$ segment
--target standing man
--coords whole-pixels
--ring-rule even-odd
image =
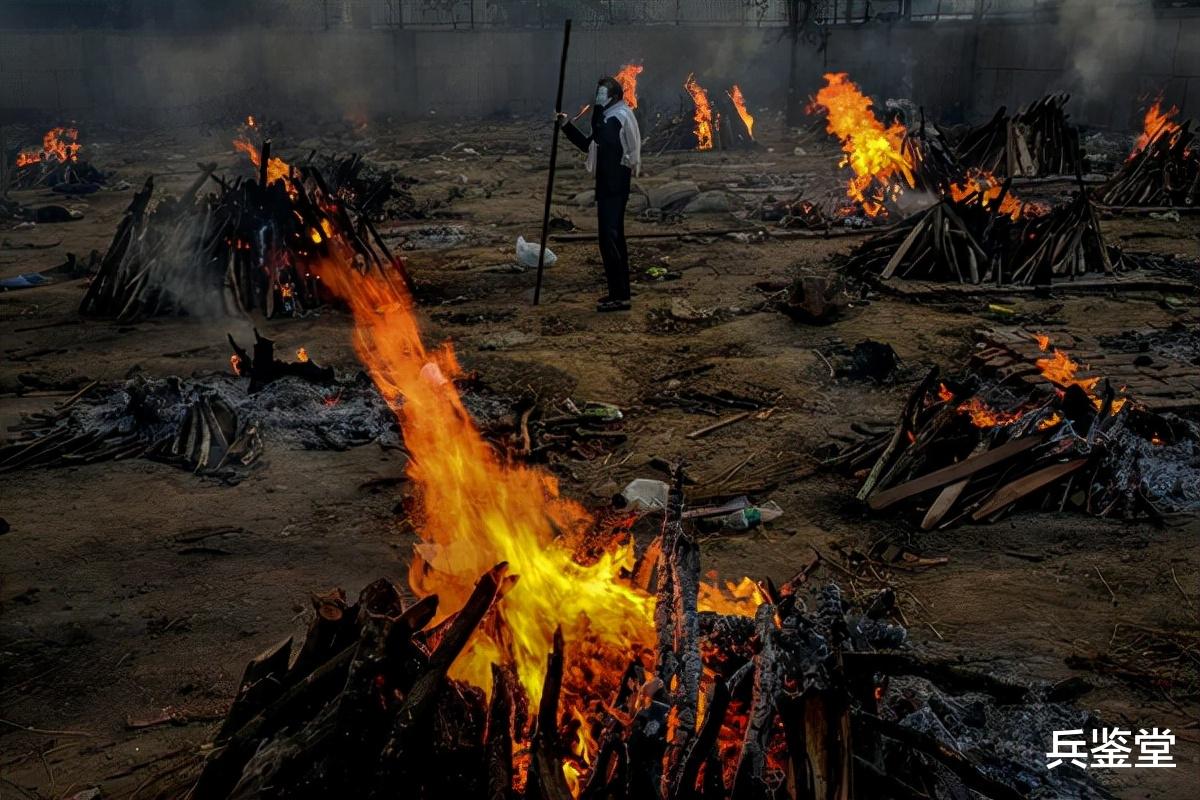
[[[599,247],[603,261],[608,291],[596,306],[599,312],[630,310],[630,280],[627,248],[624,236],[624,218],[631,185],[631,178],[640,171],[640,131],[632,109],[624,102],[622,86],[612,77],[603,77],[598,82],[592,116],[591,135],[585,135],[569,121],[566,114],[559,113],[558,118],[568,139],[587,154],[587,170],[595,174],[595,191],[597,207]]]

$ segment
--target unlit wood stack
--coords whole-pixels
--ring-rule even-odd
[[[957,156],[964,166],[982,168],[999,177],[1037,177],[1053,175],[1074,175],[1083,168],[1077,129],[1069,123],[1063,109],[1070,95],[1059,93],[1045,96],[1023,108],[1016,115],[1008,116],[1004,107],[1000,108],[990,121],[968,131],[958,143]]]

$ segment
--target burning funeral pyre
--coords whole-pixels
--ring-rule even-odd
[[[1003,331],[986,333],[983,348],[972,359],[973,369],[941,382],[934,368],[909,396],[894,432],[861,442],[827,462],[851,473],[867,472],[857,496],[873,511],[903,508],[926,529],[995,520],[1015,508],[1070,509],[1100,517],[1160,520],[1169,514],[1200,511],[1200,472],[1196,467],[1200,446],[1200,425],[1166,411],[1150,410],[1176,405],[1170,397],[1145,404],[1071,358],[1044,334]],[[1128,360],[1111,356],[1115,366]]]
[[[660,115],[644,146],[644,151],[659,153],[669,150],[721,151],[754,146],[754,117],[749,111],[743,90],[735,83],[722,95],[714,97],[698,82],[693,74],[689,74],[682,86],[690,103],[682,100],[677,113]]]
[[[918,126],[911,131],[898,119],[886,125],[874,114],[872,100],[844,73],[830,73],[823,76],[827,84],[817,92],[809,106],[809,113],[825,116],[827,132],[839,141],[844,155],[839,166],[849,168],[853,174],[848,180],[845,194],[846,200],[829,214],[810,201],[792,202],[809,228],[828,225],[829,218],[857,218],[881,224],[890,220],[897,212],[900,199],[907,191],[955,200],[978,199],[982,206],[995,207],[1002,213],[1015,217],[1036,210],[1033,206],[1023,203],[986,168],[964,166],[937,127],[921,119]]]
[[[1178,114],[1178,108],[1162,109],[1160,102],[1154,102],[1145,113],[1142,132],[1121,169],[1108,181],[1095,190],[1096,199],[1104,205],[1116,207],[1143,206],[1194,206],[1200,203],[1200,150],[1191,119],[1179,125],[1174,119]]]
[[[292,166],[271,154],[271,139],[252,142],[256,127],[248,125],[249,135],[235,139],[235,147],[249,157],[257,171],[257,178],[225,180],[215,174],[215,164],[201,165],[201,173],[180,198],[166,198],[152,206],[153,178],[134,196],[81,304],[81,313],[127,320],[154,315],[258,311],[268,316],[297,316],[325,302],[330,297],[321,285],[323,265],[333,260],[352,264],[358,273],[385,272],[405,275],[403,263],[392,254],[367,213],[385,193],[383,186],[360,180],[362,162],[352,157],[326,174],[312,164]],[[211,180],[218,185],[217,193],[201,195],[201,189]]]
[[[1060,798],[1106,797],[1106,793],[1070,771],[1036,774],[1028,766],[1042,756],[1038,730],[1082,725],[1089,718],[1067,706],[1069,687],[1024,686],[901,651],[907,631],[888,621],[896,596],[888,589],[854,607],[834,584],[806,592],[806,570],[780,588],[765,585],[754,617],[696,611],[698,549],[678,526],[676,506],[655,545],[658,563],[657,644],[640,653],[634,647],[608,697],[580,714],[569,689],[579,644],[567,644],[560,629],[554,632],[538,694],[532,698],[510,666],[495,662],[486,689],[451,678],[454,663],[469,654],[481,631],[504,625],[505,601],[517,581],[505,562],[483,573],[463,605],[439,624],[439,597],[430,595],[406,605],[395,585],[383,578],[366,587],[352,605],[340,589],[312,597],[315,616],[299,649],[287,640],[248,662],[237,695],[198,778],[171,791],[196,798],[384,797],[401,791],[414,797],[635,798],[947,798],[968,796],[1015,800],[1039,791]]]
[[[20,189],[47,188],[70,193],[86,191],[106,182],[106,175],[81,158],[83,147],[79,140],[79,130],[69,127],[54,127],[44,134],[41,146],[24,149],[17,154],[14,171],[10,179],[15,187]]]

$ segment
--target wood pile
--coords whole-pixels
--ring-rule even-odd
[[[423,219],[429,216],[435,204],[431,201],[419,202],[410,190],[419,180],[395,170],[380,167],[365,160],[361,155],[351,154],[343,157],[319,157],[309,160],[318,163],[331,191],[349,207],[376,222],[400,219]]]
[[[966,132],[957,144],[956,153],[959,161],[966,167],[978,167],[1000,177],[1041,177],[1053,175],[1073,175],[1084,172],[1078,130],[1068,122],[1063,108],[1070,97],[1067,93],[1047,95],[1023,108],[1010,118],[1005,107],[1001,107],[991,120]]]
[[[923,116],[918,127],[907,133],[901,143],[901,151],[910,167],[914,180],[912,188],[940,195],[945,193],[949,187],[962,179],[964,172],[952,145],[940,129],[934,124],[927,124]]]
[[[1137,264],[1105,241],[1091,197],[1081,190],[1070,203],[1039,214],[1026,211],[1017,220],[991,210],[999,206],[1008,190],[1006,183],[998,197],[988,201],[978,192],[959,201],[944,196],[939,202],[862,243],[844,265],[850,274],[874,276],[884,280],[894,278],[974,284],[1043,285],[1096,273],[1108,275]]]
[[[1149,142],[1129,158],[1115,175],[1095,190],[1096,200],[1103,205],[1119,208],[1140,206],[1189,207],[1200,204],[1200,147],[1191,120],[1176,128],[1163,127],[1153,134]]]
[[[366,213],[348,204],[315,166],[292,168],[290,177],[268,180],[265,167],[257,180],[226,180],[215,175],[215,164],[207,164],[181,198],[166,198],[152,208],[153,178],[133,197],[80,307],[81,314],[112,317],[124,321],[150,316],[180,314],[228,314],[257,311],[269,317],[299,315],[329,300],[320,283],[320,264],[327,259],[345,259],[361,270],[404,270],[402,261],[392,254]],[[270,141],[264,142],[260,163],[270,163]],[[201,190],[211,179],[218,187],[215,193],[201,196]]]
[[[520,567],[502,562],[481,576],[464,605],[431,627],[439,611],[436,595],[408,602],[388,579],[376,580],[351,603],[340,589],[312,597],[315,614],[299,647],[290,638],[248,662],[236,696],[197,775],[159,793],[201,800],[261,798],[390,797],[477,797],[549,800],[619,798],[666,800],[774,798],[950,798],[970,796],[1006,800],[1025,797],[1029,767],[945,744],[932,733],[901,723],[910,713],[937,714],[887,692],[888,681],[908,677],[992,704],[1036,704],[1034,690],[940,661],[892,651],[905,641],[906,630],[887,621],[895,612],[895,594],[885,590],[855,610],[834,584],[808,591],[809,567],[779,588],[765,581],[754,617],[698,612],[699,547],[683,524],[681,498],[676,490],[659,536],[647,550],[633,580],[656,585],[654,656],[632,654],[613,697],[588,720],[568,711],[563,686],[565,654],[587,643],[565,641],[559,631],[548,654],[540,701],[534,709],[510,665],[494,664],[490,694],[447,675],[479,627],[506,625],[498,610]],[[573,744],[586,741],[591,755],[584,761]]]
[[[1110,380],[1090,373],[1056,348],[1052,356],[1038,344],[1038,357],[1014,358],[1012,332],[984,334],[984,347],[973,357],[971,367],[957,378],[940,381],[935,367],[911,393],[892,432],[866,438],[825,463],[851,474],[866,474],[856,497],[875,512],[901,509],[924,529],[951,527],[968,522],[993,522],[1019,507],[1059,512],[1068,509],[1100,517],[1161,520],[1168,514],[1200,511],[1200,488],[1200,472],[1194,464],[1200,437],[1198,424],[1153,410],[1115,390]],[[1037,337],[1023,333],[1026,342],[1037,342]]]

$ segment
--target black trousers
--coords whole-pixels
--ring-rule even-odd
[[[596,197],[597,205],[599,246],[603,262],[609,298],[613,300],[630,300],[630,281],[628,255],[625,239],[624,226],[625,211],[628,199],[628,192],[618,194],[598,192]]]

